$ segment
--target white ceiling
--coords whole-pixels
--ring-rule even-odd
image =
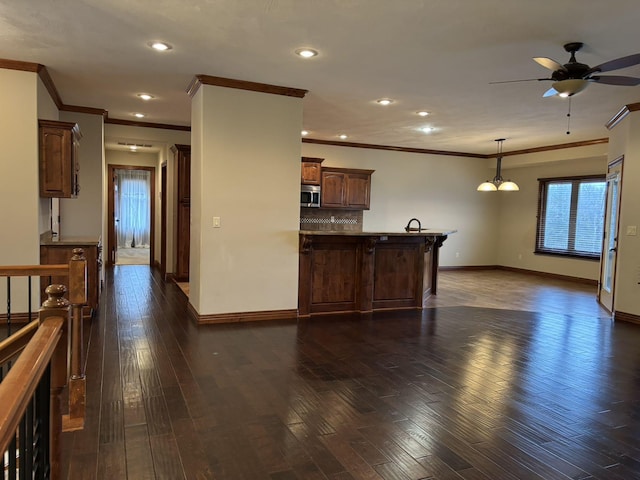
[[[602,138],[608,134],[604,124],[625,104],[640,102],[640,88],[593,84],[572,99],[571,135],[566,135],[568,99],[541,98],[552,82],[489,84],[494,81],[549,77],[550,72],[533,61],[531,57],[549,57],[563,64],[570,59],[562,45],[573,40],[586,43],[576,59],[591,66],[639,52],[640,4],[635,0],[555,0],[239,0],[13,0],[0,3],[0,57],[46,65],[64,104],[107,109],[111,118],[134,120],[133,111],[148,114],[144,121],[180,125],[190,124],[190,100],[185,90],[196,73],[310,90],[304,100],[304,127],[314,139],[338,140],[337,134],[346,133],[350,142],[487,154],[495,151],[495,138],[506,137],[504,151]],[[171,52],[157,53],[146,45],[153,40],[163,40],[173,45]],[[318,49],[320,56],[305,60],[293,54],[302,46]],[[640,76],[640,67],[634,66],[611,74]],[[396,102],[386,108],[376,104],[375,99],[390,97]],[[142,91],[156,96],[152,102],[143,102],[135,96]],[[422,108],[432,113],[425,120],[414,113]],[[428,125],[436,130],[428,135],[417,128]]]

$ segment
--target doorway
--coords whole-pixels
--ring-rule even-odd
[[[154,256],[155,178],[155,167],[150,167],[119,165],[109,165],[108,216],[108,246],[107,265],[152,265]]]
[[[619,233],[619,223],[622,177],[623,157],[622,156],[609,164],[606,178],[607,188],[606,206],[605,211],[603,244],[601,253],[600,276],[598,294],[598,300],[603,307],[613,314],[615,289],[615,275],[617,259],[617,241]]]

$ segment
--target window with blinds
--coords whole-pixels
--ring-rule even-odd
[[[604,175],[599,176],[539,179],[539,195],[538,218],[535,253],[560,255],[599,259],[602,246],[606,193],[606,183]]]

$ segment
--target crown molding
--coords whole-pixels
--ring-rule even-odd
[[[210,85],[258,92],[272,94],[301,98],[305,96],[308,90],[266,84],[241,80],[205,75],[196,75],[192,80],[186,90],[189,96],[193,97],[201,85]]]
[[[435,150],[416,148],[391,146],[383,145],[339,141],[325,140],[306,138],[302,138],[302,143],[309,143],[335,146],[381,150],[409,153],[430,154],[436,155],[453,156],[475,158],[490,158],[483,154],[477,154],[465,152],[460,152]]]
[[[58,109],[62,111],[81,113],[89,114],[98,115],[102,116],[106,118],[108,114],[107,110],[98,108],[90,107],[79,106],[69,105],[64,105]]]
[[[137,121],[121,119],[113,118],[107,116],[105,119],[105,123],[109,124],[113,124],[130,126],[150,128],[154,128],[171,130],[186,131],[191,131],[191,127],[189,126],[167,124]]]
[[[508,152],[503,152],[501,156],[509,156],[543,152],[571,148],[576,148],[601,144],[605,144],[609,142],[608,138],[597,139],[575,142],[537,147],[528,149],[516,150]],[[496,157],[496,154],[490,154],[485,156],[485,158],[492,158]]]
[[[59,94],[45,66],[37,63],[28,62],[6,59],[0,59],[0,68],[14,70],[32,72],[37,73],[58,109],[62,109],[63,103]]]
[[[605,122],[605,127],[609,130],[611,130],[621,122],[629,113],[640,110],[640,103],[634,103],[623,106],[606,124]]]

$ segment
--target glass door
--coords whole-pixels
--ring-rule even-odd
[[[601,255],[601,262],[600,277],[598,297],[599,301],[609,312],[613,312],[613,307],[615,287],[615,275],[617,255],[618,221],[619,217],[620,197],[622,170],[622,157],[609,165],[607,176],[607,195],[605,215],[605,223],[603,245]]]

